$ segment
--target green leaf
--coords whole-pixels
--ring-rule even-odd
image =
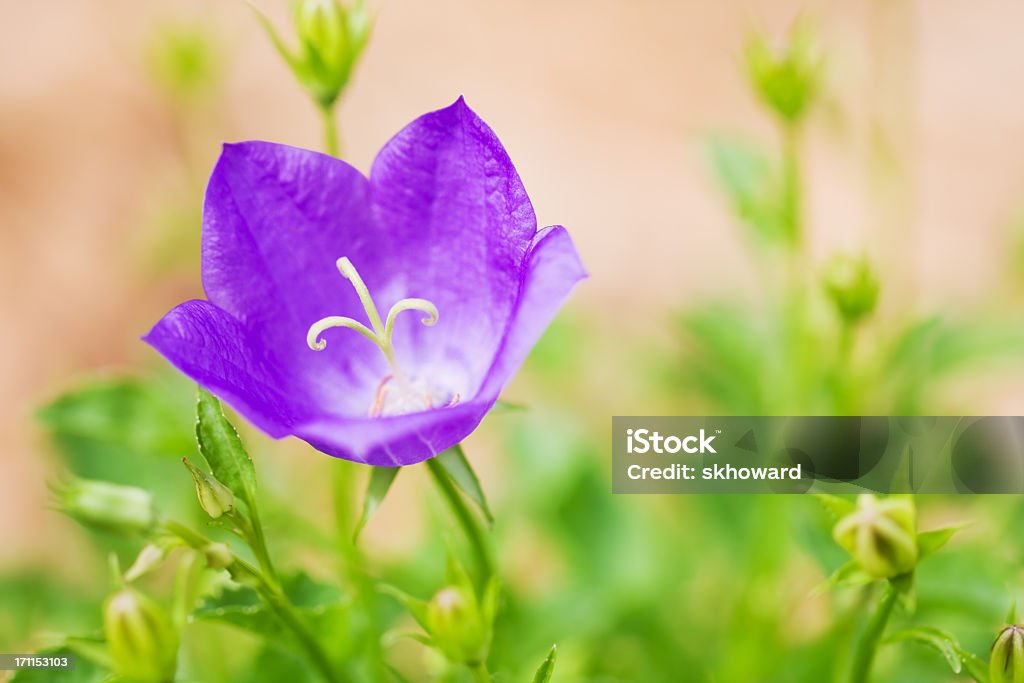
[[[230,489],[235,495],[246,503],[252,515],[256,511],[256,476],[254,466],[242,443],[237,431],[225,416],[218,400],[201,386],[198,391],[196,435],[200,451],[210,467],[216,479]]]
[[[933,554],[946,545],[953,535],[962,529],[964,525],[957,525],[944,528],[918,533],[917,538],[917,542],[919,554],[919,559],[923,559]]]
[[[812,591],[812,595],[818,595],[830,589],[839,588],[857,587],[869,584],[878,579],[864,571],[856,561],[850,560],[836,570],[823,582]]]
[[[549,683],[552,677],[557,657],[557,644],[552,646],[547,656],[536,672],[532,683]]]
[[[890,643],[904,641],[918,642],[933,648],[943,656],[954,673],[961,673],[963,662],[960,653],[960,645],[954,636],[947,632],[936,628],[924,627],[915,627],[895,632],[886,638],[886,642]]]
[[[72,460],[96,457],[122,456],[136,458],[153,456],[176,459],[192,450],[192,442],[188,435],[191,428],[191,411],[175,380],[169,381],[161,377],[113,377],[93,380],[62,394],[39,410],[37,416],[64,455]]]
[[[400,467],[372,467],[370,478],[364,498],[361,515],[354,533],[354,539],[358,538],[369,519],[381,504],[400,470]]]
[[[428,605],[427,601],[411,596],[395,586],[388,584],[381,584],[377,589],[382,593],[395,599],[407,609],[419,625],[424,629],[428,629],[427,618],[427,611]]]
[[[958,655],[962,661],[964,670],[978,683],[989,683],[989,668],[987,663],[972,653],[957,645],[956,650]]]
[[[456,486],[474,502],[482,512],[489,523],[493,524],[494,519],[486,500],[483,490],[475,473],[467,459],[461,446],[458,444],[437,456],[437,461]]]
[[[234,586],[224,590],[218,595],[206,598],[192,613],[192,618],[229,624],[263,637],[268,643],[296,647],[293,632],[283,626],[277,616],[264,602],[255,590],[241,586]],[[286,596],[313,631],[325,640],[339,646],[347,641],[342,637],[351,624],[351,602],[340,588],[314,580],[307,573],[299,572],[285,579],[282,588]]]
[[[1008,624],[1017,624],[1018,615],[1017,606],[1017,601],[1013,600],[1008,611],[1005,622]]]
[[[759,237],[771,242],[783,241],[788,238],[782,206],[781,175],[769,156],[757,145],[733,136],[719,134],[711,137],[705,142],[705,152],[708,162],[734,213],[741,220]]]
[[[815,498],[829,514],[833,521],[836,522],[854,512],[856,508],[855,503],[847,499],[831,494],[813,494]]]

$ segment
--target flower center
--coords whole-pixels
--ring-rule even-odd
[[[434,407],[433,388],[424,382],[405,373],[398,363],[392,338],[395,320],[402,311],[416,310],[426,314],[421,321],[425,326],[433,326],[438,320],[438,308],[429,300],[418,298],[401,299],[392,306],[383,321],[367,287],[348,257],[341,257],[336,262],[339,272],[351,283],[359,298],[369,322],[369,327],[353,318],[342,316],[329,316],[321,319],[311,325],[307,333],[307,344],[312,350],[320,351],[326,348],[328,342],[320,336],[328,329],[342,327],[354,330],[365,337],[379,348],[387,361],[390,371],[379,383],[370,412],[371,417],[394,415],[421,411]],[[456,394],[448,405],[453,405],[459,401]]]

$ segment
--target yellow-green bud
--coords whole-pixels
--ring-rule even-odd
[[[909,498],[896,497],[880,500],[869,494],[859,496],[856,510],[841,519],[834,528],[833,537],[867,573],[878,578],[888,578],[905,574],[913,570],[919,557],[916,539],[916,513],[912,502]]]
[[[103,622],[105,634],[111,656],[118,674],[131,683],[168,683],[174,680],[178,642],[177,635],[166,612],[155,602],[143,594],[131,588],[125,587],[109,597],[104,606]]]
[[[832,259],[826,267],[823,277],[823,286],[840,317],[849,324],[855,324],[874,311],[879,293],[879,283],[869,262],[864,258],[858,258],[845,255],[841,255]]]
[[[85,525],[120,534],[132,534],[143,533],[151,529],[158,519],[150,493],[142,489],[93,480],[72,479],[54,485],[52,489],[56,499],[55,503],[57,508]]]
[[[234,556],[230,549],[225,543],[215,542],[205,546],[202,551],[207,564],[211,569],[218,570],[227,569],[234,561]]]
[[[1002,630],[993,644],[990,656],[990,674],[989,683],[1024,683],[1024,626],[1018,625],[1009,625]]]
[[[752,85],[763,102],[777,115],[788,122],[795,123],[802,119],[819,90],[822,68],[822,60],[816,48],[812,26],[806,21],[798,20],[792,28],[786,45],[777,50],[762,34],[755,34],[747,43],[745,58],[748,76]]]
[[[491,634],[491,626],[484,618],[477,600],[470,589],[458,586],[450,586],[439,590],[428,605],[426,615],[426,627],[436,647],[452,662],[466,664],[472,666],[484,661],[490,648]]]
[[[210,517],[216,519],[227,513],[231,512],[234,506],[234,495],[230,490],[215,478],[193,465],[187,458],[183,458],[183,462],[189,470],[193,478],[201,507],[208,513]]]

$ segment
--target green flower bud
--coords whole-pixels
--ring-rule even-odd
[[[234,561],[234,556],[230,549],[225,543],[215,542],[205,546],[202,551],[207,564],[211,569],[218,570],[227,569]]]
[[[211,518],[216,519],[227,513],[231,512],[234,506],[234,496],[231,491],[214,477],[193,465],[187,458],[182,458],[183,462],[192,475],[201,507],[208,513]]]
[[[294,52],[286,46],[267,19],[259,17],[279,52],[289,65],[296,77],[322,108],[330,108],[347,85],[352,71],[363,51],[369,36],[371,25],[362,0],[356,0],[350,8],[335,0],[296,0],[293,4],[293,20],[299,43],[298,49]]]
[[[168,683],[174,680],[177,652],[177,635],[166,612],[154,601],[138,591],[125,587],[114,594],[105,602],[103,620],[104,630],[111,656],[117,671],[122,677],[133,683]]]
[[[80,522],[88,526],[119,534],[135,534],[147,532],[156,524],[157,516],[151,494],[143,489],[113,484],[108,482],[82,479],[71,479],[52,486],[56,508]]]
[[[911,499],[901,497],[893,497],[881,500],[869,494],[859,496],[856,510],[840,520],[834,528],[833,536],[837,543],[847,550],[864,571],[877,578],[888,578],[905,574],[913,570],[919,557],[916,539],[916,512]]]
[[[440,590],[427,605],[426,616],[426,628],[434,644],[450,661],[473,666],[485,661],[489,650],[491,638],[491,626],[483,616],[480,606],[471,589],[459,586],[450,586]]]
[[[823,278],[823,284],[826,292],[842,319],[849,324],[855,324],[874,311],[879,293],[879,284],[867,259],[841,255],[832,259],[826,268]]]
[[[797,123],[802,119],[819,90],[822,67],[822,60],[815,48],[814,32],[810,23],[801,20],[796,22],[790,32],[787,44],[780,50],[771,45],[764,35],[756,34],[748,41],[745,52],[745,58],[748,75],[752,85],[760,98],[776,115],[791,123]]]
[[[1018,625],[1009,625],[1002,630],[993,644],[990,656],[990,676],[989,683],[1024,683],[1024,626]]]

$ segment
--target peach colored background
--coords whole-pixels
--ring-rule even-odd
[[[699,158],[695,142],[706,131],[735,128],[770,141],[772,132],[749,94],[737,65],[744,34],[754,24],[780,33],[797,14],[797,2],[622,0],[376,0],[377,30],[338,117],[348,159],[364,170],[387,137],[419,113],[448,104],[460,94],[498,131],[525,179],[542,222],[569,225],[593,277],[571,304],[579,314],[598,316],[608,334],[635,341],[666,338],[669,312],[702,295],[752,289],[751,260]],[[227,60],[222,93],[212,98],[186,145],[193,165],[207,173],[223,140],[259,138],[316,148],[321,143],[318,118],[242,2],[52,0],[44,3],[5,3],[0,24],[0,439],[0,565],[21,562],[42,551],[35,542],[60,523],[42,511],[50,460],[30,418],[33,408],[83,370],[155,361],[136,337],[172,305],[201,291],[192,273],[148,273],[145,256],[154,193],[167,183],[167,169],[180,166],[181,143],[168,108],[147,74],[143,53],[157,26],[169,22],[199,22],[220,38]],[[1017,0],[858,0],[803,3],[821,24],[830,65],[829,104],[816,116],[808,156],[812,253],[819,259],[836,247],[867,248],[900,275],[889,284],[926,308],[968,309],[983,305],[1004,261],[1006,227],[1024,205],[1024,59],[1024,5]],[[983,411],[1021,413],[1024,399],[1015,379],[988,384],[971,399]],[[867,181],[881,138],[897,159],[874,190]],[[644,412],[616,395],[613,381],[603,402],[610,412]],[[630,372],[628,356],[597,360],[611,378]],[[283,23],[285,3],[256,2]],[[198,208],[201,196],[185,195]]]

